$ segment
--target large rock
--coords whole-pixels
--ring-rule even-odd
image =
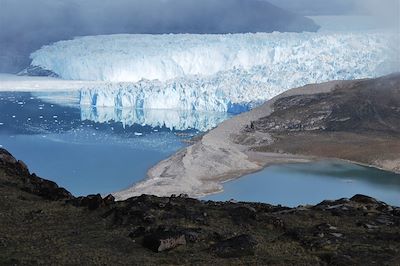
[[[0,148],[0,162],[2,165],[5,164],[13,164],[17,163],[17,160],[6,150],[2,148]]]
[[[181,245],[186,245],[186,238],[184,233],[177,231],[156,231],[145,236],[143,240],[143,246],[151,250],[156,252],[160,252],[173,249]]]
[[[70,201],[74,206],[79,207],[86,207],[90,210],[95,210],[101,207],[107,206],[112,204],[115,202],[115,198],[111,195],[106,196],[103,200],[100,194],[95,194],[97,195],[87,195],[89,196],[75,198]]]
[[[55,182],[49,181],[36,176],[37,175],[33,174],[24,179],[25,183],[21,190],[37,195],[49,200],[69,200],[75,198],[70,192],[63,188],[58,186]]]
[[[220,257],[226,258],[247,256],[250,255],[254,255],[257,242],[252,236],[244,234],[236,237],[221,241],[215,244],[211,248],[211,250]]]
[[[375,199],[371,197],[359,194],[358,194],[349,199],[351,200],[351,201],[363,204],[378,204],[378,201]]]
[[[0,167],[5,170],[5,172],[15,177],[12,181],[16,186],[25,191],[29,193],[34,194],[49,200],[59,200],[74,199],[73,195],[65,189],[60,187],[54,182],[40,178],[34,174],[30,174],[29,170],[26,164],[22,161],[15,159],[7,150],[0,148]]]

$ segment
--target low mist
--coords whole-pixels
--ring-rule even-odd
[[[170,33],[227,33],[250,32],[293,31],[315,31],[319,28],[313,21],[276,7],[265,1],[251,0],[111,0],[1,0],[0,21],[1,26],[0,37],[1,50],[0,55],[0,72],[16,72],[29,65],[29,54],[43,45],[56,41],[73,38],[74,36],[125,33],[149,33],[153,34]]]
[[[105,34],[128,33],[149,33],[153,34],[170,33],[222,33],[255,32],[290,31],[294,32],[318,30],[318,26],[311,20],[296,14],[309,15],[328,14],[329,12],[337,14],[372,14],[379,17],[381,21],[388,25],[399,24],[399,0],[245,0],[97,0],[0,0],[0,72],[9,72],[16,73],[30,64],[29,54],[42,46],[59,40],[70,39],[76,36]],[[279,6],[284,9],[273,6],[269,2]]]

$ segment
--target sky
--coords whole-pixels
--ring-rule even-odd
[[[399,11],[399,0],[267,0],[276,5],[304,15],[329,15],[348,14],[352,15],[356,14],[363,15],[374,15],[378,16],[387,15],[393,18]]]
[[[0,72],[15,72],[28,63],[30,53],[45,44],[82,35],[87,35],[121,33],[153,33],[186,32],[211,33],[230,32],[265,31],[280,29],[289,31],[307,28],[313,28],[310,22],[298,17],[294,18],[282,13],[283,11],[268,7],[260,8],[259,1],[267,0],[0,0]],[[398,23],[399,11],[399,0],[268,0],[282,8],[301,15],[338,14],[371,14],[378,16],[389,24]]]

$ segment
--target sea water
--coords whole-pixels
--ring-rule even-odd
[[[400,206],[400,175],[368,167],[353,164],[341,161],[332,160],[330,161],[321,161],[309,163],[295,164],[285,164],[272,166],[268,167],[261,171],[224,184],[224,192],[206,197],[203,199],[212,200],[224,201],[232,199],[239,201],[243,201],[264,202],[272,204],[279,204],[292,207],[300,205],[315,204],[327,199],[335,200],[341,198],[349,198],[357,194],[363,194],[371,196],[392,205]]]
[[[229,117],[226,113],[177,112],[173,110],[166,110],[100,109],[87,106],[80,106],[72,97],[65,97],[65,93],[33,93],[2,92],[0,96],[0,147],[6,148],[17,158],[24,161],[29,167],[31,171],[44,178],[50,179],[77,195],[84,195],[94,193],[106,194],[130,187],[134,183],[145,178],[148,169],[186,145],[187,140],[205,130],[216,125]]]

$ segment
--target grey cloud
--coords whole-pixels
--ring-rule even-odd
[[[299,16],[276,7],[264,1],[250,0],[0,0],[0,72],[9,71],[17,71],[29,64],[29,54],[43,45],[63,39],[69,39],[75,36],[103,34],[124,33],[215,33],[253,32],[257,31],[268,32],[277,30],[284,31],[314,31],[318,29],[312,20]]]

